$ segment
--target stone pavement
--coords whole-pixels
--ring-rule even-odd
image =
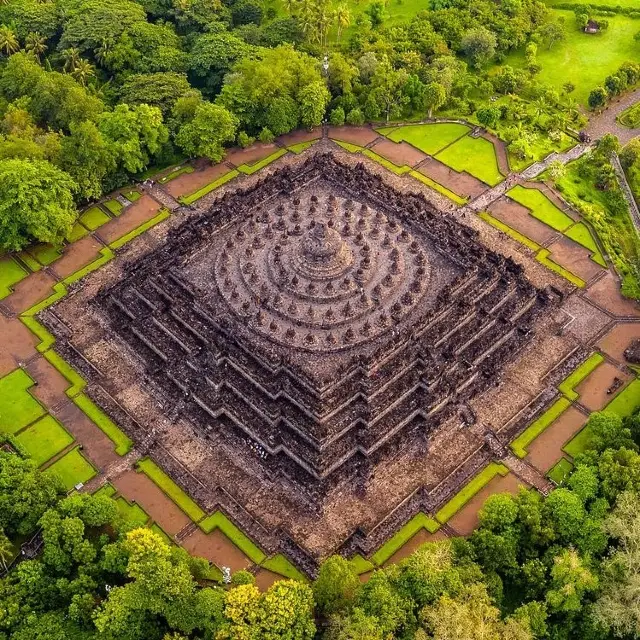
[[[640,101],[640,87],[611,102],[605,110],[598,114],[592,115],[586,128],[587,132],[594,141],[607,133],[615,134],[623,146],[635,137],[640,136],[640,128],[630,129],[619,124],[616,119],[619,114],[634,104]]]

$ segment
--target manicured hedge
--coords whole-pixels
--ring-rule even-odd
[[[428,186],[451,200],[457,204],[462,205],[466,204],[467,199],[461,197],[435,181],[417,171],[411,170],[409,175]]]
[[[253,164],[245,164],[238,166],[237,170],[242,173],[249,175],[253,174],[271,163],[275,161],[287,153],[287,149],[278,149],[277,151],[265,158]]]
[[[572,404],[567,398],[563,397],[557,400],[552,406],[537,419],[526,428],[524,432],[517,437],[510,445],[515,455],[520,458],[525,458],[528,453],[526,449],[536,438],[555,422],[558,417]]]
[[[199,522],[205,516],[205,512],[199,507],[197,503],[190,498],[183,489],[178,486],[155,462],[148,458],[144,458],[138,462],[137,466],[138,470],[146,475],[190,518],[195,522]]]
[[[199,522],[198,526],[207,534],[211,533],[215,529],[219,529],[228,538],[251,560],[256,564],[262,563],[266,558],[265,553],[229,519],[222,511],[217,511]]]
[[[119,249],[133,239],[137,237],[170,216],[169,210],[165,209],[161,209],[157,215],[121,237],[109,244],[109,248],[113,250]]]
[[[436,513],[435,517],[440,523],[445,523],[454,515],[497,475],[505,476],[509,473],[509,469],[502,464],[493,462],[486,467],[472,479],[450,500]]]
[[[291,579],[306,582],[308,581],[305,575],[298,570],[283,554],[278,554],[264,561],[261,566],[266,569]]]
[[[115,452],[119,455],[123,456],[127,454],[133,446],[133,442],[95,403],[86,395],[83,393],[74,398],[74,402],[87,416],[115,445]]]
[[[566,378],[558,385],[558,389],[568,398],[573,401],[578,399],[579,394],[573,390],[581,382],[604,361],[604,357],[599,352],[594,353],[580,365]]]
[[[231,170],[216,180],[189,195],[180,197],[179,200],[183,205],[189,205],[216,189],[240,174],[237,170]]]
[[[426,529],[429,533],[434,533],[440,528],[440,524],[430,517],[423,513],[418,513],[412,518],[391,538],[376,551],[371,557],[371,561],[376,565],[380,566],[390,558],[412,538],[422,529]]]

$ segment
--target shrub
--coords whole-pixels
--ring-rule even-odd
[[[331,111],[329,120],[332,125],[337,126],[342,126],[345,122],[345,113],[343,107],[337,107]]]
[[[246,148],[252,145],[255,141],[254,137],[248,135],[245,131],[241,131],[238,135],[237,139],[238,143],[242,148]]]
[[[269,128],[263,127],[258,137],[259,141],[265,143],[271,143],[275,139],[274,135]]]
[[[361,110],[357,108],[355,108],[348,113],[346,117],[346,122],[351,125],[362,125],[364,122],[364,117]]]

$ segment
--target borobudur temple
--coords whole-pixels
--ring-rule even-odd
[[[317,556],[348,542],[343,528],[337,525],[325,552],[307,541],[317,525],[327,527],[358,499],[407,450],[428,466],[431,434],[495,382],[502,369],[534,337],[537,319],[559,300],[556,290],[532,286],[520,264],[484,246],[476,231],[431,205],[422,194],[402,192],[361,164],[351,165],[328,153],[312,153],[305,159],[258,178],[248,186],[229,189],[206,210],[188,215],[153,246],[144,246],[122,261],[119,269],[95,279],[44,315],[43,319],[58,339],[57,348],[91,379],[90,394],[133,435],[139,450],[149,453],[207,508],[221,507],[264,546],[276,545],[300,562],[302,552]],[[154,435],[161,420],[172,434],[156,445]],[[86,330],[69,330],[78,315],[84,315]],[[131,384],[145,391],[134,401],[130,395]],[[296,525],[294,516],[272,516],[290,509],[304,524]],[[198,472],[190,468],[189,459],[197,460]],[[450,456],[459,446],[452,436]],[[469,454],[460,447],[460,462]],[[353,531],[357,516],[345,528]],[[322,513],[332,515],[321,525]]]

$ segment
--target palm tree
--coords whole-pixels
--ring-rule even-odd
[[[111,52],[111,42],[105,38],[103,38],[100,46],[95,53],[96,60],[103,65]]]
[[[337,27],[337,39],[339,43],[341,35],[343,29],[348,27],[351,22],[351,13],[346,5],[343,4],[338,6],[335,12],[335,19]]]
[[[19,42],[13,30],[9,27],[5,25],[0,25],[0,51],[4,52],[8,56],[18,51],[20,47]]]
[[[62,52],[65,60],[64,67],[64,71],[67,72],[73,71],[77,64],[81,58],[80,49],[73,47],[66,49]]]
[[[84,86],[85,86],[89,78],[95,75],[95,68],[91,63],[84,59],[80,58],[73,69],[71,75]]]
[[[284,6],[285,5],[286,12],[290,15],[294,15],[298,7],[298,0],[285,0]]]
[[[47,49],[46,39],[37,32],[30,32],[26,37],[25,44],[25,48],[27,52],[31,53],[35,56],[38,61],[40,61],[40,56],[44,54]]]
[[[11,542],[5,534],[3,530],[0,527],[0,563],[6,571],[9,561],[13,558],[14,554],[13,546]]]

